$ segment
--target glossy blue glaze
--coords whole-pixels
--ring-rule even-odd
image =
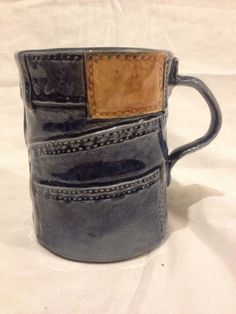
[[[177,60],[169,51],[165,74],[163,111],[147,115],[107,120],[89,119],[88,114],[84,60],[84,56],[88,51],[113,52],[150,52],[156,50],[146,49],[124,48],[82,48],[80,49],[60,49],[25,51],[16,55],[21,75],[21,94],[24,101],[24,133],[29,155],[30,179],[30,188],[34,211],[34,220],[37,237],[40,243],[57,254],[73,260],[96,262],[109,262],[127,259],[148,252],[159,244],[165,235],[165,226],[167,217],[166,200],[166,187],[170,180],[170,170],[179,158],[208,144],[218,133],[221,123],[221,117],[217,101],[204,83],[194,78],[179,76],[177,72]],[[167,104],[172,88],[177,85],[187,85],[195,88],[202,94],[210,108],[212,119],[208,132],[201,138],[176,150],[169,155],[166,136]]]

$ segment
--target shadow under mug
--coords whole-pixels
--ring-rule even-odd
[[[163,50],[132,48],[74,48],[64,49],[33,50],[18,52],[16,58],[21,76],[21,93],[24,103],[24,134],[29,156],[30,182],[30,191],[33,204],[33,216],[37,238],[41,244],[56,254],[73,260],[91,262],[110,262],[128,259],[148,252],[157,246],[164,237],[167,216],[166,199],[166,189],[170,181],[170,172],[175,163],[185,155],[206,146],[217,134],[221,126],[221,114],[217,101],[207,86],[198,78],[178,75],[178,60],[171,52]],[[204,98],[210,110],[211,120],[209,128],[203,136],[174,150],[169,154],[166,139],[166,127],[168,100],[173,87],[181,85],[195,88]]]

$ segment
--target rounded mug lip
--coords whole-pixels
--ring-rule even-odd
[[[33,54],[41,54],[39,55],[54,53],[107,53],[156,53],[154,52],[166,53],[169,57],[173,57],[173,53],[171,51],[164,49],[147,48],[137,47],[112,47],[106,46],[102,47],[97,46],[93,47],[81,47],[75,48],[77,47],[67,48],[57,48],[35,49],[31,49],[16,51],[14,56],[18,57],[22,55]]]

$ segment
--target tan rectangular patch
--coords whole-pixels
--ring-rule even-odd
[[[95,118],[116,118],[141,115],[149,113],[162,111],[164,83],[164,71],[167,55],[162,52],[156,52],[154,53],[94,53],[88,54],[86,62],[87,83],[88,93],[88,102],[90,117]]]

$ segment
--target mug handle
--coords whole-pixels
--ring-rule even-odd
[[[167,163],[168,165],[168,185],[170,182],[170,173],[173,167],[178,160],[187,154],[192,153],[204,147],[210,143],[214,139],[218,133],[221,127],[222,123],[222,117],[218,102],[213,94],[203,81],[195,77],[178,75],[178,59],[175,58],[174,62],[172,64],[170,76],[169,85],[178,86],[188,86],[193,88],[197,90],[202,96],[206,102],[209,108],[211,120],[210,125],[207,131],[204,135],[189,143],[181,146],[177,148],[169,154]]]

